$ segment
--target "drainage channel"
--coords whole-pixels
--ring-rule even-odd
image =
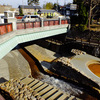
[[[40,72],[35,62],[25,51],[26,50],[24,50],[20,48],[19,50],[18,48],[18,50],[24,57],[28,62],[30,66],[31,72],[32,77],[37,78],[38,78],[40,74],[38,73]]]
[[[23,82],[28,85],[29,85],[29,87],[38,92],[42,97],[47,99],[50,100],[64,100],[64,99],[61,98],[66,98],[65,100],[66,100],[70,99],[68,100],[73,100],[70,98],[77,98],[81,96],[79,95],[82,95],[81,99],[86,98],[92,98],[93,100],[97,100],[97,99],[85,93],[85,96],[84,94],[83,91],[82,91],[78,88],[72,85],[70,86],[70,83],[63,82],[61,81],[57,81],[60,79],[56,79],[53,77],[48,76],[50,75],[45,75],[45,73],[41,73],[43,74],[40,73],[44,71],[43,70],[40,66],[40,65],[35,64],[37,63],[36,58],[34,61],[34,57],[33,57],[23,48],[24,49],[20,48],[19,51],[29,63],[31,70],[32,77],[36,79],[24,79]],[[55,88],[54,87],[55,83],[60,83],[56,85],[56,87],[57,87],[60,89]],[[59,88],[59,86],[61,85],[62,88]],[[62,91],[65,89],[66,89],[66,91]],[[55,99],[51,99],[53,98],[55,97]],[[40,79],[42,81],[39,81]],[[65,85],[68,84],[69,84],[69,85]],[[76,93],[75,95],[73,94]],[[38,78],[39,80],[37,80]],[[69,89],[69,93],[68,91]],[[83,94],[84,96],[83,98]],[[79,96],[76,96],[77,95]]]

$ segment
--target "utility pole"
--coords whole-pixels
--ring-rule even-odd
[[[57,1],[57,12],[58,10],[58,0]]]
[[[23,0],[22,1],[22,6],[23,4]]]
[[[57,0],[57,4],[58,4],[58,0]]]
[[[66,0],[64,0],[64,7],[66,4]]]

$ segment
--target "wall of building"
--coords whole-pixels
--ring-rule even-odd
[[[19,13],[19,9],[17,8],[12,8],[12,6],[10,5],[0,5],[0,14],[4,14],[5,11],[15,11],[18,16]]]
[[[22,11],[23,9],[23,14],[26,15],[30,14],[31,15],[35,15],[33,14],[37,13],[38,9],[24,9],[23,7]]]

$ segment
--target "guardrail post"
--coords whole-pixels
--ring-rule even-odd
[[[61,18],[59,18],[59,25],[61,25]]]
[[[8,33],[7,24],[6,26],[6,33]]]
[[[26,21],[24,24],[24,29],[26,29]]]
[[[42,17],[40,21],[41,21],[41,27],[45,26],[44,25],[44,22]]]

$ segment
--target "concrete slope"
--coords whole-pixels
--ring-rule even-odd
[[[30,75],[30,70],[29,72],[30,68],[28,62],[26,61],[24,57],[20,54],[18,50],[14,50],[12,51],[5,56],[5,57],[0,60],[0,78],[3,79],[9,80],[10,79],[24,77],[28,75]],[[0,80],[3,81],[5,80]]]

